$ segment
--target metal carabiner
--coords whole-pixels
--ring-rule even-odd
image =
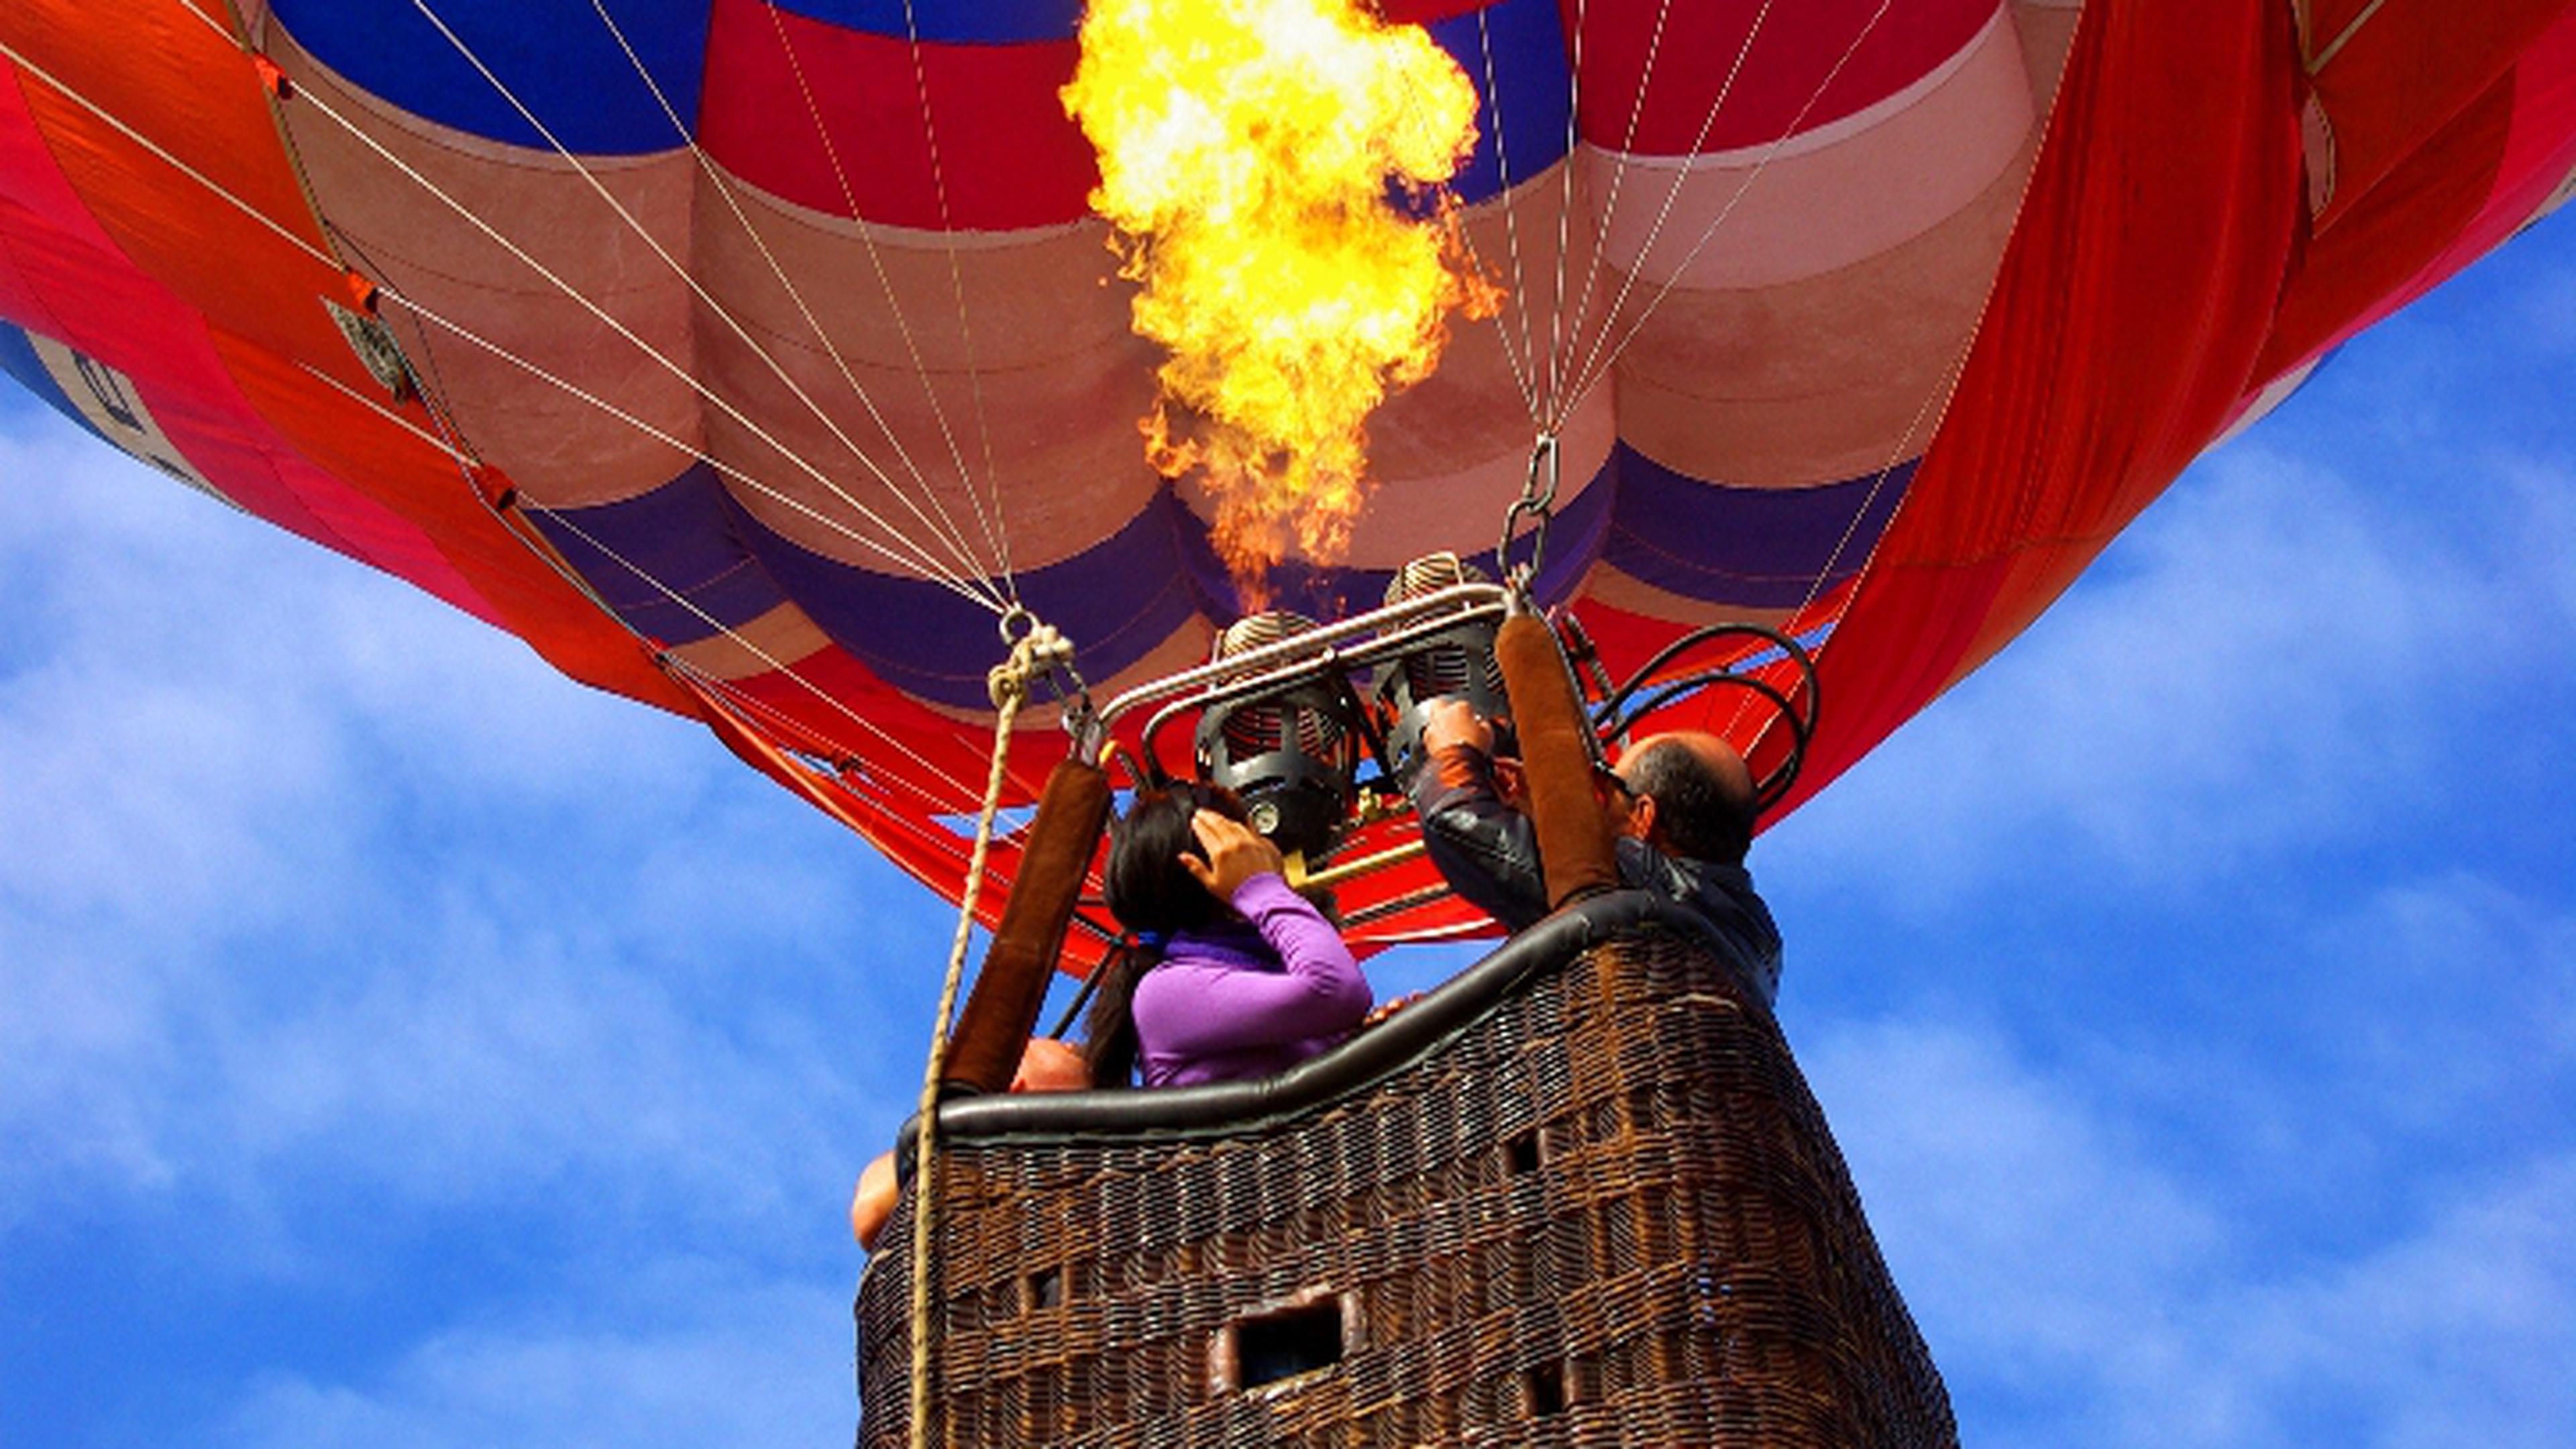
[[[1561,451],[1556,434],[1542,432],[1535,441],[1522,494],[1507,509],[1496,559],[1497,571],[1505,581],[1525,590],[1534,580],[1543,562],[1546,537],[1560,485]],[[1535,521],[1530,533],[1529,559],[1517,570],[1510,557],[1514,538],[1523,520]]]

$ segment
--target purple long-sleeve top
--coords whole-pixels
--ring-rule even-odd
[[[1273,872],[1245,880],[1230,900],[1243,922],[1173,936],[1162,959],[1138,984],[1131,1004],[1146,1086],[1181,1086],[1266,1076],[1318,1054],[1346,1037],[1372,1007],[1372,991],[1335,927]]]

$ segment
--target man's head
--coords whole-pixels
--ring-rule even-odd
[[[1741,755],[1717,736],[1693,730],[1654,735],[1629,748],[1616,771],[1621,793],[1611,803],[1615,825],[1621,833],[1643,839],[1669,855],[1739,865],[1748,850],[1757,813],[1755,784]]]

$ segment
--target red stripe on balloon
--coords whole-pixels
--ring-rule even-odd
[[[1999,13],[1998,0],[1711,0],[1558,0],[1564,25],[1579,59],[1578,112],[1582,137],[1593,144],[1640,155],[1707,154],[1767,143],[1842,119],[1907,89],[1959,52]]]
[[[1081,218],[1097,175],[1090,146],[1065,112],[1057,94],[1073,75],[1078,49],[1072,41],[1007,45],[916,44],[800,17],[756,0],[714,0],[698,136],[709,153],[736,175],[783,199],[823,213],[906,227],[955,231],[1015,230]]]

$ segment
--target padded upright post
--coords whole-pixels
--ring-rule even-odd
[[[1087,869],[1110,812],[1111,794],[1106,774],[1096,766],[1069,758],[1055,766],[1043,790],[1018,872],[991,944],[952,1039],[942,1086],[952,1091],[988,1093],[1007,1091],[1044,1000]]]
[[[1530,808],[1551,909],[1619,886],[1614,840],[1595,783],[1596,754],[1588,737],[1588,725],[1552,630],[1537,616],[1524,613],[1507,618],[1498,630],[1496,650],[1521,747]]]

